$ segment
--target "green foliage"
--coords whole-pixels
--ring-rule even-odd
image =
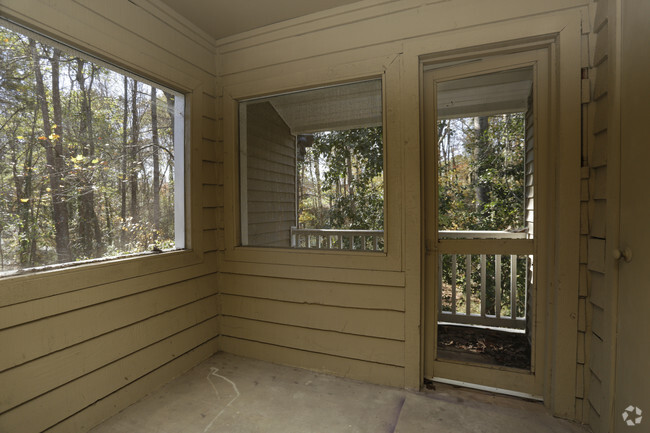
[[[383,157],[383,143],[381,126],[341,131],[331,131],[314,134],[314,144],[306,150],[304,161],[300,162],[298,167],[301,189],[299,201],[299,223],[306,228],[363,229],[382,230],[384,214]]]
[[[438,128],[441,132],[439,142],[440,149],[439,168],[439,225],[441,230],[503,230],[523,227],[524,183],[524,118],[523,113],[490,116],[487,120],[487,127],[482,130],[476,127],[474,118],[456,119],[439,122]]]
[[[73,261],[147,251],[155,245],[162,249],[174,246],[173,149],[173,115],[167,112],[166,95],[158,91],[158,131],[160,138],[160,185],[153,185],[151,99],[149,86],[127,78],[129,92],[125,95],[123,75],[54,49],[46,44],[32,41],[22,34],[0,27],[0,272],[61,262],[62,247],[69,250],[68,260]],[[159,224],[154,224],[152,198],[155,190],[160,192]],[[128,106],[128,122],[124,123],[124,98]],[[136,90],[135,117],[132,111],[134,85]],[[59,77],[58,91],[53,87],[57,73]],[[55,209],[56,199],[63,203],[62,208]],[[41,92],[38,88],[39,80],[44,85]],[[130,195],[133,186],[138,194]],[[123,141],[125,133],[127,138],[126,147]]]
[[[525,129],[523,112],[479,118],[466,118],[440,121],[438,125],[439,137],[439,230],[502,230],[522,229],[524,225],[524,159],[525,155],[524,134]],[[486,314],[494,315],[498,309],[501,315],[509,316],[511,311],[511,299],[510,281],[511,269],[510,256],[504,255],[500,267],[500,283],[501,305],[496,305],[497,266],[495,256],[486,255],[485,263],[486,285]],[[466,256],[457,255],[455,278],[451,255],[444,255],[442,266],[443,311],[450,311],[452,303],[451,288],[454,282],[457,289],[457,311],[465,311],[467,291]],[[480,255],[472,255],[469,286],[472,314],[480,314],[481,260]],[[525,312],[526,274],[527,258],[522,256],[517,259],[516,280],[516,307],[518,316],[522,317]]]

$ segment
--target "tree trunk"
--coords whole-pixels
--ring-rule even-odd
[[[64,182],[67,176],[63,159],[59,134],[53,134],[49,113],[48,101],[46,96],[42,72],[40,68],[40,57],[34,40],[30,38],[29,40],[36,83],[37,97],[43,120],[44,135],[41,142],[46,151],[47,169],[52,197],[53,218],[55,229],[55,241],[58,263],[69,262],[73,259],[70,248],[69,225],[64,186]],[[58,89],[59,69],[58,59],[59,53],[55,51],[52,63],[52,75],[53,87]],[[60,108],[60,97],[57,102]],[[53,142],[57,144],[56,149]]]
[[[473,182],[475,191],[476,211],[482,211],[487,203],[488,200],[487,187],[482,181],[484,174],[484,159],[486,155],[488,144],[486,134],[489,126],[488,121],[488,117],[482,116],[477,118],[475,124],[477,136],[477,145],[474,152],[475,164],[476,170],[475,170]]]
[[[121,166],[120,189],[121,201],[120,216],[122,223],[122,230],[120,230],[120,247],[124,248],[126,241],[125,237],[127,232],[125,229],[127,210],[127,171],[128,149],[128,78],[124,75],[124,92],[123,115],[122,136],[123,142],[121,160]]]
[[[35,138],[34,129],[36,129],[33,124],[32,133],[32,139],[26,152],[25,159],[21,165],[18,158],[22,151],[16,142],[10,142],[11,156],[11,164],[19,219],[18,230],[19,247],[18,254],[18,261],[21,268],[25,268],[30,266],[30,253],[33,241],[32,236],[32,221],[30,218],[30,212],[33,204],[32,195],[32,172],[31,168],[33,160],[33,148],[31,144]],[[34,124],[36,121],[37,116],[34,116]]]
[[[152,135],[153,171],[153,220],[154,228],[153,239],[155,243],[157,240],[160,228],[160,178],[159,155],[159,149],[160,145],[158,131],[157,98],[157,94],[156,90],[152,85],[151,90],[151,111]]]
[[[95,146],[93,130],[92,95],[92,88],[94,81],[95,66],[91,64],[90,79],[87,86],[84,70],[85,62],[77,58],[77,72],[76,79],[79,85],[82,97],[81,101],[80,134],[82,141],[82,153],[84,160],[85,169],[79,176],[81,192],[79,206],[79,231],[84,257],[93,258],[102,256],[101,239],[101,232],[98,219],[95,210],[95,205],[92,172],[92,161],[95,155]]]
[[[322,194],[321,182],[319,162],[319,156],[318,152],[314,152],[314,167],[316,183],[318,211],[319,221],[320,223],[320,217],[323,213]]]
[[[139,120],[137,106],[137,92],[138,82],[134,80],[132,90],[132,119],[131,140],[129,160],[129,181],[131,197],[130,212],[133,224],[138,222],[138,208],[137,204],[138,188],[138,162]]]

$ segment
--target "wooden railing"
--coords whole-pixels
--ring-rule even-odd
[[[527,295],[532,283],[533,241],[524,233],[476,231],[440,231],[439,236],[439,288],[438,295],[439,315],[438,322],[445,322],[524,329],[526,324]]]
[[[349,230],[327,229],[300,229],[292,226],[291,231],[291,244],[292,248],[337,250],[383,251],[384,247],[384,230]]]

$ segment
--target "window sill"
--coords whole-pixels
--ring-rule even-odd
[[[20,271],[0,278],[0,307],[97,286],[135,278],[170,270],[196,265],[202,265],[204,255],[194,250],[183,250],[171,250],[160,253],[149,252],[113,258],[97,259],[60,265],[54,265]],[[200,270],[197,275],[204,271]]]

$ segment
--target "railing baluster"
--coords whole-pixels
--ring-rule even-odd
[[[511,319],[516,321],[516,315],[517,293],[517,255],[511,255],[511,263],[510,288],[511,294],[510,292],[511,308]]]
[[[452,314],[456,315],[457,307],[457,301],[456,297],[457,287],[457,255],[453,253],[452,258],[452,298],[451,302],[452,310]]]
[[[350,250],[377,251],[380,250],[380,237],[383,241],[384,234],[384,230],[365,230],[311,229],[303,229],[292,226],[290,234],[291,248],[329,249]],[[359,243],[356,243],[357,239]]]
[[[523,317],[527,317],[528,311],[528,291],[532,286],[533,281],[532,264],[533,257],[529,255],[530,256],[526,256],[525,284],[524,285],[524,296],[523,300],[524,306],[524,313]]]
[[[496,272],[495,279],[495,314],[496,318],[500,318],[501,314],[501,255],[495,255],[495,274]]]
[[[466,315],[470,316],[471,312],[471,291],[472,293],[471,284],[471,254],[467,254],[466,257]]]
[[[481,275],[481,291],[480,295],[481,299],[480,298],[481,306],[480,310],[481,312],[481,317],[485,317],[486,311],[486,301],[487,303],[486,294],[486,255],[482,253],[480,257]]]

